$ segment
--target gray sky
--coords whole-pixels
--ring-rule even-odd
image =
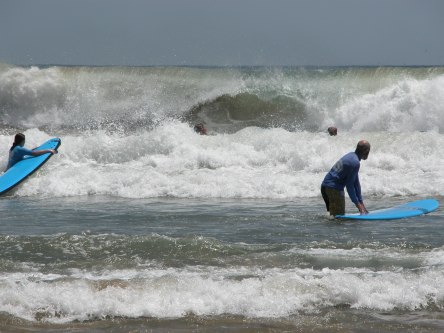
[[[14,64],[119,65],[201,65],[205,66],[280,65],[444,65],[444,1],[440,0],[120,0],[0,0],[0,62]]]

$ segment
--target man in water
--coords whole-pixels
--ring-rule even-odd
[[[370,150],[370,145],[368,141],[362,140],[358,142],[355,152],[351,152],[345,155],[338,161],[335,164],[327,174],[324,179],[321,186],[321,193],[326,205],[327,211],[329,211],[331,216],[341,215],[345,214],[345,204],[344,187],[346,187],[351,200],[357,207],[361,215],[369,213],[368,212],[362,200],[360,183],[358,175],[361,159],[366,160],[368,157]]]
[[[330,135],[331,136],[336,136],[337,134],[337,128],[333,126],[332,126],[328,128],[328,132]]]

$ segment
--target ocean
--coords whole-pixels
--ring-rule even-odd
[[[444,203],[444,67],[272,67],[213,68],[209,67],[122,67],[42,66],[22,67],[0,63],[0,168],[6,167],[8,151],[15,133],[24,132],[29,149],[52,137],[61,137],[60,152],[24,183],[0,199],[0,332],[233,332],[444,332],[444,213],[442,209],[421,217],[388,221],[341,221],[328,219],[320,192],[320,182],[339,157],[355,149],[358,140],[365,139],[372,144],[368,160],[361,162],[360,178],[365,204],[370,211],[424,198],[434,198]],[[210,135],[196,135],[193,125],[203,121]],[[358,211],[346,195],[346,211]],[[328,136],[328,126],[337,126],[338,136]]]

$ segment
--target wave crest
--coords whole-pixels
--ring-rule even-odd
[[[200,103],[192,108],[184,117],[188,121],[193,123],[198,122],[203,122],[214,129],[222,130],[225,132],[235,132],[243,128],[251,126],[270,128],[271,127],[282,127],[290,130],[297,128],[303,129],[307,118],[305,104],[295,99],[285,96],[278,96],[269,101],[265,100],[254,94],[248,93],[240,93],[233,96],[226,94],[219,96],[212,100]]]
[[[63,81],[57,68],[40,69],[36,67],[26,68],[13,67],[8,69],[0,75],[0,110],[2,114],[2,120],[3,124],[15,126],[22,124],[32,126],[37,122],[38,123],[39,114],[58,109],[62,107],[66,101],[66,86]]]
[[[0,66],[0,111],[2,127],[37,128],[45,129],[49,125],[56,129],[78,131],[102,129],[127,133],[154,127],[166,119],[181,119],[190,123],[203,122],[214,132],[232,133],[249,126],[255,126],[264,128],[279,127],[292,131],[306,130],[312,132],[322,131],[334,124],[342,131],[387,131],[392,132],[413,131],[429,131],[444,132],[444,118],[440,109],[444,103],[444,68],[337,68],[315,69],[289,68],[264,69],[238,68],[123,68],[107,67],[102,68],[76,67],[27,68]]]

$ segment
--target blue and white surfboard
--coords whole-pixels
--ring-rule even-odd
[[[336,218],[346,219],[367,220],[385,220],[398,219],[417,216],[429,213],[436,210],[439,206],[439,202],[434,199],[425,199],[411,202],[390,208],[372,211],[365,215],[353,214],[337,215]]]
[[[39,156],[27,156],[22,160],[18,162],[10,168],[4,173],[0,177],[0,195],[4,194],[18,185],[40,168],[43,164],[47,162],[52,155],[51,153],[47,153]],[[58,138],[52,138],[44,143],[40,146],[33,150],[53,149],[57,149],[61,144],[61,140]]]

